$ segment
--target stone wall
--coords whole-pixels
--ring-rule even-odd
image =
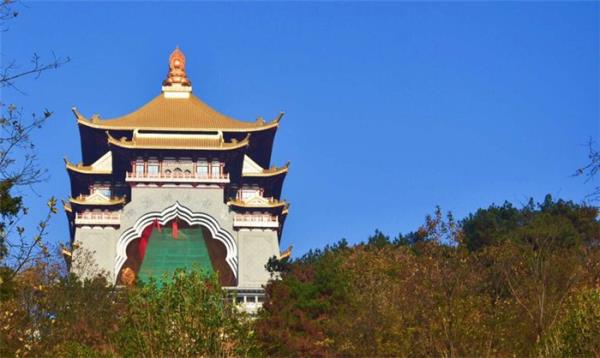
[[[199,189],[190,187],[175,186],[171,187],[132,187],[131,202],[124,207],[121,216],[121,224],[118,229],[106,228],[77,228],[74,240],[81,246],[76,252],[93,254],[97,267],[106,272],[111,280],[116,280],[115,263],[117,243],[122,233],[131,228],[140,217],[149,212],[155,211],[160,212],[178,202],[195,213],[205,213],[215,219],[223,229],[233,236],[237,245],[238,257],[238,287],[258,287],[266,283],[269,278],[269,274],[264,267],[269,257],[279,254],[278,240],[276,230],[248,230],[236,231],[233,227],[233,213],[223,201],[223,189],[216,186]],[[89,275],[80,268],[86,265],[81,259],[84,254],[74,255],[73,271],[82,275]]]

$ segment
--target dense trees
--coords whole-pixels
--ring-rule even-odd
[[[547,197],[543,203],[517,208],[508,203],[479,210],[457,224],[451,215],[444,217],[439,209],[414,233],[392,239],[378,231],[365,243],[350,248],[344,244],[313,252],[290,263],[271,266],[281,268],[281,280],[271,282],[267,288],[269,298],[256,324],[258,335],[267,353],[272,355],[357,356],[518,356],[568,354],[584,344],[587,353],[593,352],[600,335],[594,324],[598,318],[594,303],[598,293],[598,277],[600,224],[596,219],[597,209]]]
[[[174,273],[169,281],[152,281],[148,284],[129,292],[126,311],[120,323],[118,349],[119,355],[134,356],[195,357],[204,356],[256,356],[259,352],[255,342],[249,319],[243,312],[239,312],[233,304],[232,298],[220,287],[218,277],[214,275],[205,276],[196,271],[179,271]]]
[[[249,318],[235,308],[232,297],[228,297],[220,287],[216,276],[206,276],[195,272],[178,271],[167,281],[160,283],[152,282],[145,286],[131,289],[120,289],[110,285],[101,276],[82,281],[71,275],[62,277],[56,268],[37,266],[16,276],[9,287],[4,284],[0,307],[0,356],[116,356],[185,357],[210,356],[260,356]]]
[[[15,274],[6,268],[0,271],[0,356],[22,355],[85,356],[416,356],[598,356],[600,336],[600,247],[598,240],[600,229],[596,208],[548,198],[543,202],[518,208],[508,204],[482,209],[458,222],[438,209],[414,232],[392,238],[378,231],[363,243],[351,246],[343,240],[334,245],[312,251],[293,261],[271,259],[268,265],[275,278],[266,286],[267,298],[263,309],[254,319],[238,312],[232,300],[219,287],[217,277],[178,271],[168,280],[131,288],[115,288],[100,277],[83,281],[67,274],[57,265],[40,263]]]
[[[555,244],[566,246],[572,246],[577,244],[596,245],[600,243],[600,230],[596,220],[597,211],[595,207],[576,204],[572,202],[563,200],[553,201],[551,197],[547,196],[543,203],[535,205],[532,199],[524,208],[517,208],[507,202],[501,206],[493,205],[486,209],[480,209],[466,218],[460,223],[464,235],[461,241],[469,250],[477,250],[487,246],[497,244],[502,241],[514,239],[518,232],[522,233],[527,228],[541,228],[548,224],[564,230],[560,239],[556,240]]]

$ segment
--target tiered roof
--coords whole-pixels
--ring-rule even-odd
[[[158,149],[183,149],[195,150],[209,148],[219,150],[226,150],[247,144],[249,153],[261,165],[269,168],[273,139],[283,115],[281,112],[275,119],[268,122],[261,117],[251,122],[238,120],[220,113],[192,94],[191,82],[187,77],[185,71],[185,56],[177,49],[171,54],[169,74],[163,84],[162,93],[138,109],[124,116],[103,120],[97,114],[88,119],[75,108],[73,110],[80,130],[83,152],[83,161],[86,166],[95,161],[109,149],[109,144],[125,148]],[[187,134],[209,134],[222,133],[225,140],[221,145],[208,144],[198,137],[191,139],[133,139],[133,131]],[[252,141],[245,142],[247,134],[252,134]],[[127,137],[122,141],[113,139]]]
[[[99,192],[89,192],[96,181],[108,182],[104,175],[109,175],[115,194],[131,196],[120,182],[124,180],[131,159],[141,154],[153,156],[158,151],[165,150],[166,155],[173,156],[172,151],[191,151],[186,157],[196,151],[206,151],[225,160],[228,172],[232,177],[231,192],[245,186],[260,187],[270,197],[249,199],[245,201],[231,200],[226,203],[237,210],[258,209],[280,213],[282,226],[289,204],[279,200],[282,185],[289,168],[289,163],[282,167],[271,166],[270,161],[273,142],[276,131],[283,116],[283,111],[274,119],[267,122],[261,117],[251,122],[238,120],[220,113],[192,94],[191,82],[185,73],[185,55],[177,48],[170,56],[168,78],[163,82],[162,93],[138,109],[126,115],[105,120],[96,115],[86,118],[74,107],[73,112],[80,128],[83,163],[75,164],[65,159],[65,163],[71,179],[72,196],[64,207],[69,212],[76,211],[87,206],[111,206],[122,205],[127,202],[126,197],[107,197]]]
[[[290,162],[288,162],[282,167],[272,167],[267,169],[263,168],[254,161],[249,157],[245,155],[243,164],[242,175],[244,177],[270,177],[279,175],[287,173],[289,168]]]
[[[103,156],[91,165],[84,165],[81,163],[75,164],[71,162],[66,158],[64,158],[65,164],[68,171],[73,172],[84,174],[101,175],[108,175],[112,174],[112,153],[109,151]]]
[[[137,129],[163,131],[209,131],[246,132],[261,131],[277,127],[282,117],[283,113],[273,120],[267,123],[262,117],[253,122],[240,121],[219,113],[191,93],[188,98],[168,98],[164,93],[159,95],[137,110],[126,115],[112,119],[102,120],[96,114],[90,119],[86,118],[73,107],[73,111],[79,124],[94,128],[108,130],[132,130]]]
[[[233,150],[245,147],[249,145],[250,133],[241,142],[234,139],[226,143],[221,132],[216,135],[178,134],[150,133],[146,134],[140,133],[136,129],[132,139],[128,140],[124,137],[120,139],[115,139],[107,131],[108,143],[119,147],[133,149],[162,149],[185,150],[209,150],[214,151]]]
[[[95,192],[90,195],[80,195],[74,198],[72,196],[69,200],[71,204],[81,205],[98,206],[110,206],[124,204],[126,199],[123,197],[108,197],[104,195],[99,192]]]
[[[227,205],[232,206],[243,208],[281,208],[288,209],[290,204],[285,201],[272,198],[266,198],[258,196],[248,200],[244,200],[236,199],[228,201]]]

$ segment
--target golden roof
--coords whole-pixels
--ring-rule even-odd
[[[81,205],[104,205],[108,206],[112,205],[125,204],[125,197],[116,197],[108,198],[100,194],[99,195],[95,193],[88,196],[80,195],[78,197],[69,199],[70,203]]]
[[[167,98],[162,93],[137,110],[126,115],[112,119],[102,120],[94,114],[91,119],[87,119],[73,107],[73,111],[79,124],[94,128],[109,130],[132,130],[136,129],[151,130],[198,131],[212,131],[221,130],[229,132],[244,132],[259,131],[277,127],[283,115],[283,112],[275,119],[267,123],[261,117],[254,122],[247,122],[234,119],[218,112],[190,93],[189,98]]]
[[[108,170],[95,168],[91,165],[84,165],[81,163],[75,164],[71,162],[65,157],[64,159],[65,163],[67,169],[73,171],[80,173],[87,174],[112,174],[112,170]]]
[[[249,145],[250,133],[241,142],[234,139],[230,142],[225,142],[221,136],[187,135],[147,134],[138,134],[135,132],[132,141],[125,138],[117,139],[113,137],[107,132],[108,139],[108,143],[122,148],[139,149],[164,149],[187,150],[232,150],[244,147]]]
[[[274,208],[283,207],[285,211],[289,207],[289,203],[285,202],[286,201],[279,200],[272,198],[268,198],[256,197],[249,200],[245,201],[238,199],[233,199],[228,201],[226,205],[247,208]]]
[[[291,255],[293,246],[291,245],[289,245],[287,249],[285,251],[281,252],[280,251],[279,260],[289,258]]]
[[[243,173],[243,177],[267,177],[276,176],[285,173],[287,173],[289,169],[290,162],[288,162],[282,167],[273,167],[266,169],[262,169],[262,171],[260,172],[251,172]]]
[[[72,209],[70,203],[65,201],[66,200],[61,200],[63,205],[64,210],[69,213],[72,213]]]

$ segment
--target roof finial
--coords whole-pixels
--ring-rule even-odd
[[[167,78],[163,82],[163,86],[171,86],[175,84],[179,84],[183,86],[191,86],[191,81],[187,77],[185,70],[185,56],[177,45],[175,49],[171,54],[169,60],[169,70]]]
[[[175,49],[171,54],[169,60],[169,71],[167,77],[163,82],[162,90],[165,98],[190,98],[190,94],[192,90],[191,82],[187,77],[185,70],[185,56],[177,45]]]

